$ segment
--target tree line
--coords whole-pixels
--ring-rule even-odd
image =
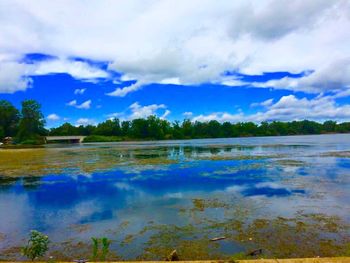
[[[75,126],[69,123],[65,123],[57,127],[48,130],[44,128],[45,122],[39,103],[33,100],[27,100],[23,101],[21,111],[17,110],[9,101],[0,100],[0,139],[8,136],[15,137],[19,142],[38,140],[39,136],[48,135],[57,136],[80,135],[89,136],[86,141],[98,141],[121,140],[143,139],[147,140],[180,139],[215,138],[243,137],[252,136],[270,136],[301,135],[331,133],[345,133],[350,132],[350,122],[339,123],[329,120],[322,123],[307,120],[286,122],[277,121],[256,123],[252,122],[236,122],[238,123],[225,122],[221,123],[215,120],[204,122],[197,121],[193,122],[188,119],[172,122],[153,116],[131,120],[126,120],[122,121],[116,118],[104,121],[96,125],[85,125]]]
[[[97,136],[116,136],[125,139],[154,139],[158,140],[167,139],[189,139],[212,138],[246,137],[251,136],[273,136],[296,135],[320,134],[327,133],[345,133],[350,132],[350,122],[347,122],[338,124],[334,121],[326,121],[322,123],[306,120],[300,121],[284,122],[276,121],[257,124],[253,122],[243,122],[233,123],[227,122],[221,123],[215,120],[204,122],[197,121],[193,122],[187,119],[181,122],[178,121],[170,122],[152,115],[145,119],[136,119],[128,121],[121,121],[118,119],[107,120],[96,125],[79,126],[77,127],[67,123],[50,130],[50,135],[74,135]]]

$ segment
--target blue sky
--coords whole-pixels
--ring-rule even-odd
[[[83,1],[34,1],[0,0],[0,99],[7,99],[19,107],[23,99],[37,99],[41,104],[49,128],[68,121],[76,125],[99,122],[114,117],[129,119],[144,117],[153,114],[171,121],[185,119],[207,121],[214,119],[221,121],[252,121],[257,122],[279,120],[286,121],[306,119],[321,121],[332,119],[339,121],[350,121],[350,20],[350,2],[341,0],[291,1],[282,0],[256,1],[181,1],[138,1],[92,1],[87,4]]]

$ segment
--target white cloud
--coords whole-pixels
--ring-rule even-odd
[[[273,99],[268,99],[262,102],[257,103],[253,103],[249,106],[253,107],[256,107],[261,106],[266,107],[270,106],[273,102]]]
[[[166,105],[162,104],[154,104],[143,106],[138,103],[138,102],[134,102],[136,103],[131,104],[126,111],[112,113],[107,115],[107,117],[111,119],[114,118],[118,118],[126,120],[129,120],[141,118],[146,118],[149,116],[153,115],[157,116],[162,119],[166,119],[166,118],[171,112],[172,111],[168,110]]]
[[[58,114],[52,113],[54,114],[49,114],[47,117],[48,120],[52,121],[56,121],[60,119],[60,116],[56,115]]]
[[[129,86],[121,88],[117,88],[115,91],[108,93],[106,94],[110,96],[121,97],[125,97],[128,93],[137,91],[137,90],[141,89],[142,85],[142,82],[137,82],[134,84],[132,84]]]
[[[162,119],[166,119],[166,118],[170,113],[171,115],[171,111],[169,110],[165,110],[164,114],[159,118]]]
[[[77,100],[73,100],[67,103],[68,107],[69,106],[77,107],[75,108],[82,109],[90,109],[92,101],[90,100],[88,100],[80,104],[77,104]]]
[[[322,71],[342,59],[350,57],[350,2],[342,0],[329,1],[325,0],[306,1],[302,0],[260,0],[220,1],[212,0],[146,1],[99,1],[86,3],[86,1],[44,1],[2,0],[0,12],[0,59],[16,62],[13,58],[17,58],[24,54],[33,52],[51,54],[61,58],[57,60],[40,62],[32,71],[36,74],[67,73],[75,78],[88,81],[109,77],[108,71],[102,70],[81,61],[71,61],[65,58],[74,57],[82,57],[94,60],[110,61],[109,69],[123,73],[125,78],[137,80],[136,84],[123,88],[119,88],[108,95],[121,97],[138,90],[144,85],[151,83],[198,84],[206,82],[234,84],[236,80],[225,77],[221,74],[228,70],[251,74],[280,71],[300,72],[314,69],[313,78],[307,87],[298,82],[297,86],[276,84],[276,88],[287,88],[293,90],[332,90],[334,85],[339,89],[349,85],[348,77],[334,71]],[[22,73],[14,74],[8,78],[0,77],[0,91],[9,93],[19,90],[23,90],[30,84],[29,79],[22,79],[27,70],[17,69]]]
[[[225,112],[221,112],[217,113],[212,113],[208,115],[199,115],[192,118],[192,121],[195,122],[195,121],[206,122],[213,120],[215,120],[221,122],[236,122],[243,121],[244,119],[244,114],[240,112],[236,114],[232,114]]]
[[[84,89],[76,89],[74,90],[74,94],[76,94],[77,96],[77,94],[81,95],[84,94],[85,90],[86,92],[86,88],[82,88]]]
[[[242,35],[249,35],[264,40],[275,40],[297,31],[305,32],[320,22],[320,19],[324,17],[325,13],[333,5],[327,0],[310,1],[298,0],[291,1],[285,0],[264,1],[263,4],[258,4],[248,1],[241,7],[244,12],[238,13],[234,16],[230,30],[232,37],[236,38]]]
[[[130,115],[130,119],[145,118],[152,115],[156,115],[157,110],[160,109],[164,109],[167,107],[163,104],[155,104],[144,106],[141,105],[137,102],[136,102],[129,106],[129,108],[133,114]]]
[[[76,122],[76,126],[85,125],[90,125],[88,124],[95,125],[96,123],[93,119],[85,118],[79,118]]]
[[[259,112],[253,115],[247,117],[247,119],[258,122],[263,121],[269,121],[278,120],[282,121],[299,120],[307,119],[311,120],[322,121],[329,119],[343,121],[350,119],[350,105],[337,105],[337,104],[332,96],[318,96],[312,99],[302,98],[300,99],[293,95],[288,95],[280,98],[280,100],[268,107],[268,109],[264,112]]]
[[[66,59],[51,59],[29,64],[22,62],[18,62],[20,58],[13,58],[13,60],[8,60],[2,61],[0,57],[0,93],[13,93],[17,91],[23,91],[30,87],[32,82],[31,76],[38,76],[52,74],[65,73],[70,75],[74,78],[87,82],[94,82],[101,78],[107,78],[110,76],[106,72],[95,67],[91,66],[87,63],[79,61],[74,61]],[[80,89],[80,95],[86,90],[84,89]]]
[[[206,115],[193,116],[192,121],[204,121],[217,120],[221,122],[227,121],[234,122],[252,121],[258,123],[265,121],[282,121],[303,120],[305,119],[319,121],[324,121],[330,119],[340,121],[350,121],[350,105],[338,105],[335,100],[339,96],[338,93],[334,95],[325,96],[319,95],[312,99],[302,98],[298,98],[294,95],[282,96],[277,102],[273,104],[272,101],[268,100],[261,103],[254,103],[257,105],[265,104],[265,109],[249,115],[240,112],[236,114],[226,113],[228,112],[220,113],[213,113]],[[344,95],[343,91],[340,96]]]
[[[17,91],[23,91],[30,87],[32,82],[32,79],[26,76],[27,74],[28,69],[26,65],[25,64],[8,61],[1,61],[1,58],[0,60],[0,93],[13,93]]]
[[[271,80],[264,83],[251,83],[251,85],[258,87],[269,87],[281,89],[285,89],[297,91],[302,91],[310,93],[315,93],[324,92],[329,90],[333,90],[335,91],[350,88],[350,57],[340,59],[324,66],[321,66],[319,70],[305,75],[304,77],[298,78],[285,77],[281,79],[277,80]]]
[[[182,115],[186,118],[189,118],[194,115],[193,114],[192,112],[184,112]]]
[[[76,106],[77,105],[77,101],[75,100],[73,100],[69,102],[66,104],[69,106]]]
[[[107,72],[96,67],[94,67],[85,62],[63,59],[54,59],[52,60],[45,60],[41,62],[35,64],[35,68],[34,75],[42,75],[60,73],[65,73],[70,75],[74,78],[86,81],[94,81],[99,78],[106,78],[110,75]]]

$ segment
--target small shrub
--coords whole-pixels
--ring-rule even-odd
[[[48,249],[49,240],[48,236],[45,235],[35,230],[32,230],[30,235],[30,239],[28,241],[27,246],[25,246],[22,250],[23,255],[27,257],[32,261],[37,258],[44,256]]]

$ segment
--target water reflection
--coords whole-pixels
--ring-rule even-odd
[[[200,251],[207,247],[221,255],[234,253],[251,246],[242,241],[236,240],[236,236],[214,247],[207,242],[210,235],[218,235],[230,228],[235,220],[234,229],[243,224],[255,222],[260,218],[272,221],[279,217],[293,218],[301,211],[314,214],[323,213],[336,216],[346,223],[350,222],[349,214],[350,159],[332,156],[323,153],[335,150],[342,150],[349,145],[343,141],[344,137],[320,141],[320,137],[307,136],[306,138],[262,138],[259,142],[254,138],[243,146],[229,140],[217,141],[213,145],[201,141],[181,142],[177,145],[173,142],[156,145],[147,144],[97,145],[57,148],[50,146],[46,149],[0,152],[6,160],[1,161],[0,192],[1,235],[6,237],[0,244],[0,250],[5,251],[9,248],[21,245],[31,228],[46,232],[53,241],[53,247],[59,251],[67,248],[67,240],[81,244],[88,244],[91,236],[107,236],[114,240],[112,247],[124,259],[135,259],[137,254],[143,259],[146,251],[152,251],[152,256],[145,259],[157,259],[162,250],[153,248],[155,242],[163,243],[162,239],[152,238],[152,233],[158,231],[160,236],[169,234],[170,229],[183,232],[184,241],[173,237],[174,242],[168,246],[177,244],[185,250],[184,240],[198,240],[193,244]],[[4,254],[3,258],[21,258],[17,251]],[[312,238],[318,238],[317,228],[312,228]],[[28,157],[24,164],[17,161],[19,157]],[[276,227],[269,221],[270,230]],[[204,254],[196,258],[203,258]]]

